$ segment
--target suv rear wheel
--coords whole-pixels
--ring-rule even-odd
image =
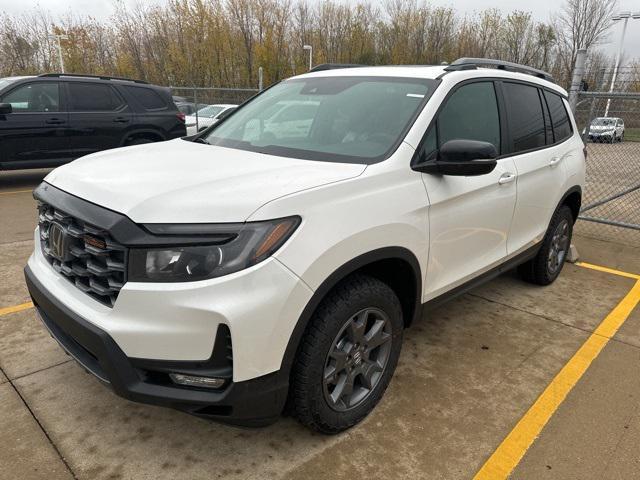
[[[387,387],[395,369],[400,354],[404,324],[400,302],[391,288],[379,280],[369,276],[356,274],[343,281],[322,301],[310,323],[297,356],[292,376],[292,400],[296,416],[305,425],[317,431],[328,434],[338,433],[360,422],[378,403]]]
[[[524,280],[539,285],[549,285],[558,277],[566,260],[570,248],[574,221],[572,211],[567,205],[563,205],[554,213],[540,249],[536,256],[519,267],[519,272]]]

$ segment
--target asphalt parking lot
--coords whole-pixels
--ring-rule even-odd
[[[21,273],[32,248],[36,206],[30,192],[47,171],[0,173],[0,438],[0,479],[161,479],[165,478],[296,479],[408,478],[413,479],[501,479],[514,467],[510,479],[636,479],[640,470],[640,308],[634,308],[640,296],[640,248],[583,237],[574,238],[583,264],[566,266],[559,280],[550,287],[532,287],[509,273],[433,311],[407,331],[399,366],[383,401],[362,424],[339,436],[327,437],[311,433],[288,417],[265,429],[245,430],[211,423],[171,410],[131,403],[112,394],[66,356],[35,318]]]

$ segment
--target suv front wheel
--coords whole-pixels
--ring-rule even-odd
[[[369,276],[357,274],[346,279],[330,292],[317,309],[306,332],[296,359],[292,377],[291,395],[296,416],[305,425],[317,431],[328,434],[338,433],[360,422],[378,403],[387,387],[395,369],[400,354],[404,324],[400,302],[391,288],[380,280]]]

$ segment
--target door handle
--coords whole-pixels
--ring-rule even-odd
[[[65,120],[56,118],[46,119],[45,122],[46,124],[57,125],[65,123]]]
[[[552,157],[549,162],[549,166],[552,167],[558,164],[562,159],[562,157]]]
[[[502,185],[507,184],[512,182],[516,179],[516,175],[512,173],[509,172],[505,173],[499,178],[498,183],[498,184]]]
[[[129,119],[124,117],[118,117],[113,120],[113,121],[117,123],[128,123],[129,121]]]

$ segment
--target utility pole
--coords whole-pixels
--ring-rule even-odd
[[[57,48],[58,56],[60,67],[60,73],[65,73],[61,45],[61,40],[67,40],[69,39],[68,35],[60,34],[51,34],[47,36],[51,39],[55,39],[57,42]]]
[[[579,49],[577,52],[576,57],[571,85],[569,93],[569,103],[571,110],[575,113],[578,96],[582,85],[582,81],[585,71],[587,53],[587,49]]]
[[[609,93],[613,92],[615,85],[624,44],[624,40],[629,19],[631,18],[636,19],[640,19],[640,12],[632,14],[629,12],[623,12],[612,17],[613,22],[617,22],[623,19],[623,26],[615,62],[614,69],[609,90]],[[609,97],[607,100],[604,117],[608,117],[611,100]]]
[[[313,69],[312,68],[313,62],[312,64],[313,51],[313,47],[310,45],[303,45],[303,50],[308,50],[309,52],[309,70]]]

